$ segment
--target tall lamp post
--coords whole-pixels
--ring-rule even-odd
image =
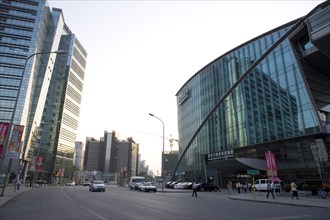
[[[66,51],[64,50],[56,50],[58,51],[43,52],[39,52],[32,54],[26,58],[22,72],[22,77],[21,77],[17,92],[17,95],[13,109],[13,111],[10,122],[9,127],[9,131],[5,141],[4,147],[1,157],[2,155],[1,162],[1,169],[3,166],[3,164],[6,156],[5,155],[7,152],[8,147],[11,134],[12,134],[11,131],[15,114],[16,113],[18,101],[22,85],[28,60],[33,57],[37,55],[44,54],[49,54],[53,53],[60,54],[66,53]],[[5,183],[7,179],[8,173],[10,172],[10,168],[9,166],[8,171],[5,176],[4,185],[0,196],[3,196],[4,194],[5,186],[6,184]]]
[[[161,119],[154,115],[150,113],[148,114],[153,117],[154,117],[162,122],[163,128],[163,139],[162,154],[162,166],[161,170],[162,184],[162,192],[164,192],[164,183],[165,179],[164,168],[164,153],[165,137],[165,127],[164,123]]]

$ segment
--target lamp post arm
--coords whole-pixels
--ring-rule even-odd
[[[153,117],[154,117],[160,121],[161,121],[161,122],[163,126],[163,139],[162,154],[162,159],[161,157],[162,163],[161,162],[162,166],[162,170],[161,172],[162,180],[162,192],[164,192],[164,183],[165,179],[164,170],[164,155],[165,139],[165,126],[163,120],[154,115],[150,113],[148,114]]]

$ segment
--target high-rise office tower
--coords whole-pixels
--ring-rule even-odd
[[[87,53],[76,37],[68,27],[65,22],[62,9],[50,8],[46,0],[32,1],[0,0],[1,11],[0,60],[0,122],[24,126],[24,131],[22,137],[20,158],[22,162],[22,174],[24,178],[37,180],[52,181],[55,173],[59,174],[63,177],[69,176],[73,169],[73,159],[83,87],[86,64]],[[1,156],[2,161],[0,170],[6,169],[5,151]],[[6,143],[2,149],[7,150]]]

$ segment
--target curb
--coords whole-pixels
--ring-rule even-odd
[[[308,207],[312,207],[317,208],[330,209],[330,201],[329,203],[329,207],[323,207],[318,205],[314,205],[310,203],[308,204],[303,204],[293,203],[277,201],[269,200],[263,200],[253,199],[241,198],[229,196],[228,198],[234,200],[249,201],[249,202],[266,203],[276,204],[285,205],[293,206]]]

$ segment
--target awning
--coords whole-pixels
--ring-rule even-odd
[[[259,170],[266,171],[266,167],[265,160],[258,159],[254,158],[234,158],[236,159],[218,160],[214,160],[208,161],[208,165],[222,172],[237,172],[246,171],[250,169],[254,169]]]
[[[270,176],[268,178],[273,182],[282,182],[282,181],[279,177],[275,176],[274,177]]]

